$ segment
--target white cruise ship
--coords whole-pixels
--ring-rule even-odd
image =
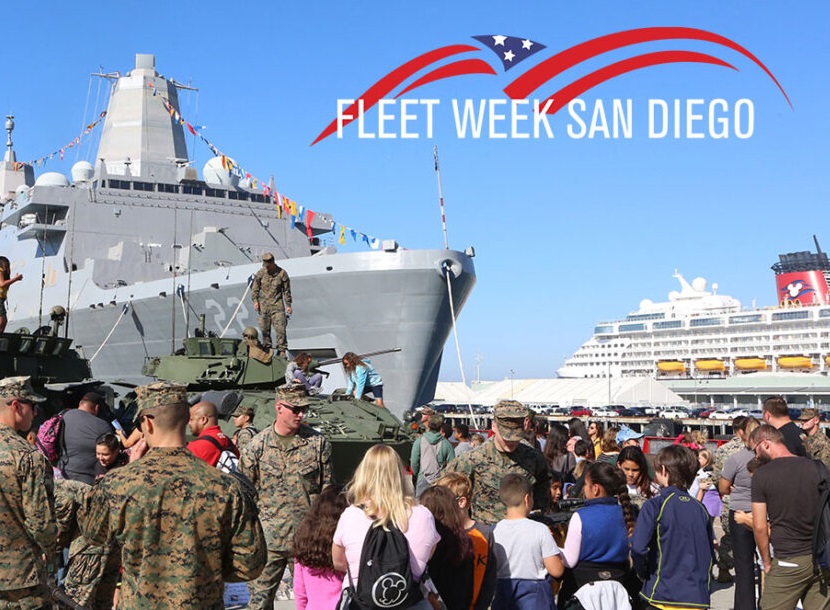
[[[759,309],[744,309],[736,298],[718,294],[716,283],[708,290],[705,278],[696,278],[689,284],[678,271],[674,275],[680,283],[680,290],[670,292],[666,302],[642,301],[638,310],[619,320],[601,322],[595,327],[593,336],[574,353],[557,372],[561,378],[650,377],[668,379],[722,378],[761,371],[774,372],[798,371],[827,374],[830,364],[830,264],[816,242],[817,253],[801,252],[779,255],[779,262],[773,266],[779,298],[776,306]]]

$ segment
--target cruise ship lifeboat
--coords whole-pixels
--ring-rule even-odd
[[[711,372],[715,372],[724,371],[726,367],[724,361],[717,359],[703,359],[695,361],[695,366],[698,370],[702,371]]]
[[[684,373],[686,370],[686,365],[681,361],[661,361],[657,363],[657,368],[659,372],[664,373]]]
[[[804,356],[786,356],[778,358],[778,363],[781,368],[790,369],[809,369],[813,368],[813,363],[812,358]]]
[[[768,369],[766,360],[762,358],[739,358],[734,361],[735,368],[741,371],[747,371],[764,370]]]

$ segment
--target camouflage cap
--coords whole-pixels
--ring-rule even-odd
[[[499,433],[504,440],[511,441],[519,441],[524,438],[523,431],[525,417],[529,414],[529,410],[519,402],[514,400],[502,400],[497,403],[494,408],[494,415]]]
[[[307,406],[310,404],[305,393],[305,389],[302,385],[290,384],[286,384],[278,387],[276,394],[276,400],[279,401],[284,402],[296,407]]]
[[[251,418],[253,418],[255,414],[254,408],[253,407],[240,404],[231,414],[232,417],[236,417],[244,415],[248,415]]]
[[[185,385],[166,382],[156,382],[151,384],[142,386],[135,388],[138,411],[154,408],[167,405],[180,404],[190,405],[189,404]]]
[[[274,256],[271,252],[266,252],[261,256],[261,260],[265,263],[274,262]]]
[[[429,427],[437,429],[441,427],[444,423],[444,419],[443,415],[436,413],[432,413],[429,418]]]
[[[11,399],[15,398],[19,400],[34,402],[44,402],[46,398],[35,393],[31,383],[31,376],[12,376],[0,380],[0,398],[5,399]]]
[[[820,414],[818,410],[814,408],[804,408],[801,412],[797,420],[803,421],[807,421],[815,417],[819,417]]]

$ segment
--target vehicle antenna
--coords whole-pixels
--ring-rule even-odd
[[[444,241],[444,248],[449,250],[448,241],[448,237],[446,221],[444,201],[440,170],[437,144],[434,148],[434,164],[437,180],[441,218]]]

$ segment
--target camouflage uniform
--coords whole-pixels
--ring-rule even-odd
[[[472,482],[471,515],[473,519],[488,525],[493,525],[505,517],[505,508],[499,496],[499,488],[501,480],[507,473],[517,473],[529,479],[533,488],[534,509],[547,510],[551,503],[548,465],[542,453],[528,444],[520,443],[512,453],[499,451],[494,441],[489,441],[480,446],[455,458],[446,468],[446,472],[458,472],[468,475]],[[521,441],[523,437],[523,424],[527,409],[517,402],[504,400],[498,403],[494,409],[494,415],[500,435],[507,441]]]
[[[723,495],[722,500],[722,511],[720,517],[721,526],[724,533],[719,542],[717,553],[718,555],[717,564],[720,570],[727,571],[734,567],[729,526],[729,495]],[[731,440],[721,446],[716,450],[713,462],[712,480],[715,485],[719,483],[726,460],[732,455],[745,448],[745,444],[738,436],[734,436]]]
[[[252,499],[246,495],[239,480],[208,465],[183,447],[153,447],[142,458],[106,475],[94,488],[79,516],[81,531],[93,544],[106,545],[116,542],[121,546],[122,594],[119,609],[160,608],[223,610],[224,582],[246,581],[258,576],[266,560],[264,537]],[[141,411],[164,405],[187,405],[184,387],[161,383],[136,388]]]
[[[67,480],[56,480],[55,485],[55,500],[58,529],[58,542],[61,547],[69,546],[69,564],[64,585],[66,592],[75,602],[91,610],[111,610],[113,603],[113,598],[119,579],[120,557],[116,547],[99,546],[92,543],[79,533],[77,522],[77,513],[79,508],[85,504],[87,495],[92,490],[92,486],[81,481]]]
[[[297,433],[290,437],[279,437],[272,426],[259,434],[241,450],[241,470],[257,488],[259,499],[260,520],[264,531],[268,549],[268,562],[260,578],[248,584],[251,597],[248,609],[272,609],[277,588],[289,559],[292,555],[294,529],[323,487],[333,481],[331,458],[331,446],[325,438],[309,427],[302,425]]]
[[[249,426],[236,430],[233,436],[233,441],[237,448],[241,451],[243,447],[249,443],[258,434],[258,430],[252,426]]]
[[[0,423],[0,610],[49,608],[46,570],[43,555],[51,562],[56,558],[56,541],[57,531],[55,519],[52,467],[45,458],[10,426]],[[32,392],[28,377],[13,377],[0,381],[0,399],[16,398],[36,402],[44,400]]]
[[[286,324],[287,326],[285,308],[291,308],[292,300],[289,276],[285,270],[277,266],[276,270],[271,272],[265,267],[261,268],[254,276],[252,290],[252,301],[259,304],[259,326],[262,333],[262,345],[267,350],[271,345],[271,328],[273,324],[276,336],[276,349],[281,355],[285,355],[287,351]],[[273,255],[266,254],[262,256],[264,262],[273,262]]]
[[[803,444],[808,456],[815,460],[819,460],[830,469],[830,440],[822,428],[819,422],[815,431],[810,435],[805,432],[801,437]],[[804,408],[799,417],[800,423],[819,417],[819,411],[814,408]]]

